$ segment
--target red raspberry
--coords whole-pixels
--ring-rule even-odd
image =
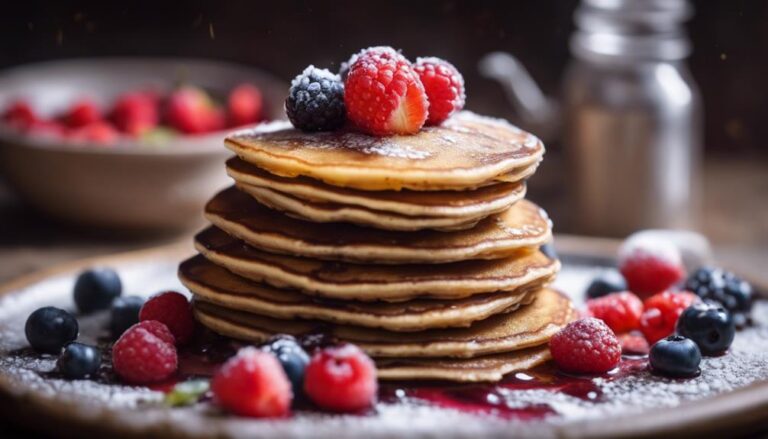
[[[157,126],[159,120],[158,103],[155,95],[147,92],[134,92],[124,94],[118,98],[111,112],[111,120],[119,130],[133,136],[137,136],[141,135]]]
[[[455,112],[461,110],[465,103],[465,90],[463,77],[455,67],[447,61],[434,57],[418,58],[414,67],[423,85],[429,101],[429,107],[427,125],[438,125],[448,118]]]
[[[572,322],[553,336],[550,341],[550,350],[554,360],[563,371],[575,373],[604,373],[617,366],[621,357],[621,346],[615,334],[603,321],[595,318],[587,318]]]
[[[76,141],[84,141],[98,144],[107,145],[115,143],[118,139],[120,135],[118,131],[109,123],[101,121],[99,121],[83,126],[71,132],[69,138]]]
[[[262,94],[258,88],[250,84],[241,84],[232,90],[229,95],[227,106],[228,112],[229,126],[235,127],[255,123],[262,119]]]
[[[173,344],[173,337],[168,329],[158,322],[141,322],[128,329],[113,346],[112,353],[113,369],[126,382],[136,384],[145,384],[162,381],[168,378],[177,370],[178,364],[177,352]]]
[[[620,270],[627,282],[630,290],[641,297],[645,297],[665,290],[683,278],[684,272],[680,251],[671,243],[664,241],[642,237],[628,238],[619,251],[619,264]]]
[[[170,126],[184,133],[191,134],[199,134],[223,129],[225,125],[225,119],[223,111],[215,107],[206,93],[198,88],[188,87],[183,87],[172,93],[168,100],[166,110],[166,117]]]
[[[678,319],[684,310],[699,299],[695,294],[688,292],[679,292],[665,291],[652,296],[644,301],[645,310],[640,319],[640,328],[649,344],[653,343],[672,334],[675,330]]]
[[[63,118],[63,122],[70,128],[78,128],[95,123],[102,119],[101,115],[96,105],[91,100],[83,99],[72,104]]]
[[[646,355],[649,353],[650,347],[648,342],[642,334],[633,332],[622,334],[617,336],[621,345],[623,354],[636,355]]]
[[[409,61],[392,49],[377,48],[361,53],[350,67],[345,83],[344,101],[349,119],[365,132],[380,136],[396,134],[413,134],[419,131],[427,119],[429,103],[423,86]]]
[[[130,327],[129,330],[133,328],[140,328],[145,330],[149,332],[163,341],[163,342],[175,345],[175,338],[169,329],[166,325],[158,321],[154,320],[147,320],[138,323]]]
[[[178,345],[182,345],[189,341],[194,332],[196,323],[188,299],[180,293],[172,291],[167,291],[158,294],[150,298],[142,307],[139,314],[139,321],[155,320],[160,322],[167,326],[176,339]]]
[[[325,349],[315,354],[306,369],[304,384],[304,389],[309,398],[319,406],[325,409],[338,412],[354,412],[368,408],[373,404],[378,388],[375,365],[372,360],[356,346],[349,344]]]
[[[604,321],[615,333],[624,333],[635,329],[639,329],[640,321],[640,317],[643,311],[643,303],[638,297],[630,292],[619,292],[610,294],[599,298],[587,300],[586,304],[589,314],[594,317]]]
[[[292,397],[291,385],[280,363],[274,355],[251,347],[247,347],[240,350],[237,355],[231,358],[217,371],[212,380],[211,387],[216,403],[237,415],[253,417],[284,417],[289,413]]]

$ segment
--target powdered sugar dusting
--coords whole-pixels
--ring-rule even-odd
[[[209,403],[201,403],[193,407],[170,409],[162,405],[162,393],[143,388],[88,381],[66,381],[47,375],[56,365],[52,356],[41,357],[24,349],[23,325],[27,315],[42,304],[72,308],[71,291],[74,273],[50,278],[3,297],[0,301],[0,389],[46,406],[46,410],[66,410],[68,417],[80,418],[123,429],[165,431],[169,429],[194,437],[302,437],[310,433],[314,436],[359,437],[363,432],[368,437],[442,437],[504,435],[512,431],[518,434],[540,437],[556,435],[573,423],[600,421],[609,416],[614,419],[649,410],[667,409],[735,390],[768,378],[768,304],[762,301],[756,303],[754,313],[756,326],[739,333],[730,352],[723,357],[703,359],[701,376],[688,380],[675,380],[654,376],[646,370],[643,359],[633,360],[633,374],[592,379],[589,392],[578,396],[563,391],[541,388],[524,390],[499,387],[488,396],[489,402],[499,407],[520,408],[547,406],[552,412],[533,420],[506,419],[493,414],[475,415],[433,405],[404,391],[394,392],[394,398],[378,404],[370,414],[348,416],[299,411],[288,421],[260,421],[224,416]],[[177,258],[152,258],[145,263],[123,263],[116,266],[125,283],[128,294],[149,295],[160,290],[181,288],[175,277]],[[566,264],[555,285],[580,300],[586,284],[601,268]],[[81,340],[91,342],[104,334],[105,315],[81,317]],[[522,372],[515,375],[519,381],[534,381],[534,375]]]

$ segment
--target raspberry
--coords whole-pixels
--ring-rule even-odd
[[[196,323],[189,302],[185,296],[180,293],[172,291],[167,291],[158,294],[150,298],[142,307],[139,314],[139,321],[155,320],[164,324],[171,332],[179,345],[185,344],[192,336],[194,332]]]
[[[192,87],[183,87],[172,93],[167,102],[166,115],[167,120],[170,126],[184,133],[191,134],[199,134],[223,129],[225,125],[225,118],[223,112],[214,106],[209,97],[205,92],[200,89]]]
[[[435,57],[417,58],[414,69],[417,73],[424,87],[429,103],[427,125],[438,125],[448,118],[455,112],[461,110],[465,103],[465,92],[464,79],[457,69],[447,61]]]
[[[2,116],[3,121],[17,129],[21,130],[25,130],[29,128],[38,121],[38,118],[30,104],[22,100],[17,100],[7,107]]]
[[[673,244],[661,240],[638,236],[627,240],[619,250],[619,264],[620,270],[627,282],[630,290],[641,297],[645,297],[665,290],[683,278],[684,272],[680,251]]]
[[[623,354],[634,355],[646,355],[649,353],[650,347],[648,342],[643,335],[634,332],[622,334],[617,336],[621,345]]]
[[[599,298],[588,300],[586,305],[590,315],[603,321],[616,333],[623,333],[639,328],[640,322],[640,317],[643,311],[643,304],[639,298],[630,292],[620,292],[611,294]]]
[[[346,81],[350,68],[361,56],[386,53],[386,56],[394,57],[402,56],[400,51],[388,46],[375,46],[360,50],[360,51],[352,55],[347,61],[342,63],[338,73],[342,81]]]
[[[346,115],[344,100],[344,86],[338,76],[325,69],[318,69],[311,65],[293,79],[285,105],[287,115],[292,124],[297,128],[306,131],[329,131],[339,128],[345,123]]]
[[[322,350],[315,354],[306,368],[304,386],[305,392],[314,403],[325,409],[337,412],[353,412],[365,409],[372,405],[377,392],[376,368],[372,360],[356,346],[349,344]]]
[[[80,128],[96,122],[100,121],[102,117],[96,105],[90,100],[86,99],[82,99],[72,104],[63,118],[63,122],[70,128]]]
[[[237,355],[231,358],[217,371],[212,380],[211,387],[216,403],[237,415],[253,417],[285,417],[289,412],[292,398],[291,385],[282,367],[274,355],[264,352],[252,347],[247,347],[240,350]]]
[[[161,323],[148,321],[137,324],[128,329],[113,346],[112,353],[113,369],[126,382],[136,384],[144,384],[162,381],[168,378],[177,370],[178,364],[177,352],[173,344],[173,337],[167,329]]]
[[[345,103],[349,119],[365,132],[380,136],[396,134],[413,134],[418,132],[426,121],[429,105],[424,87],[409,61],[393,50],[373,50],[362,53],[351,66],[345,82]]]
[[[156,126],[159,120],[159,116],[157,99],[153,94],[145,92],[136,92],[132,93],[127,93],[119,97],[115,103],[110,115],[112,121],[119,130],[133,136],[138,136],[143,134]]]
[[[554,360],[563,371],[575,373],[604,373],[617,366],[621,357],[621,346],[615,334],[603,321],[595,318],[586,318],[572,322],[553,336],[550,341],[550,350]]]
[[[688,292],[677,292],[665,291],[646,299],[644,303],[645,309],[640,319],[640,328],[650,345],[668,336],[674,332],[679,317],[685,309],[698,300],[698,298],[695,294]]]
[[[70,140],[87,142],[105,145],[109,145],[115,143],[119,138],[119,133],[111,124],[101,121],[97,121],[76,129],[70,133],[69,138]]]
[[[233,127],[251,124],[259,121],[262,117],[262,94],[258,88],[250,84],[242,84],[230,91],[227,103],[229,125]]]

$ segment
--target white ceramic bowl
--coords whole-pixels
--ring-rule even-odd
[[[145,230],[174,230],[190,228],[202,223],[202,209],[206,201],[218,190],[229,184],[223,164],[230,154],[223,146],[224,131],[200,136],[180,136],[161,146],[124,141],[109,147],[92,144],[73,145],[51,138],[22,135],[4,127],[0,127],[0,174],[31,205],[54,216],[73,222],[103,228]],[[287,84],[257,69],[214,61],[186,59],[104,58],[47,62],[14,68],[0,73],[0,110],[19,97],[28,100],[39,113],[48,115],[62,111],[75,99],[86,96],[106,108],[121,92],[149,87],[166,92],[182,81],[225,95],[227,91],[240,83],[249,82],[259,87],[263,93],[266,113],[273,118],[282,118],[282,106],[288,88]]]

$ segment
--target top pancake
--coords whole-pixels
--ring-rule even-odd
[[[509,181],[508,173],[539,163],[545,149],[538,138],[501,120],[476,115],[469,112],[460,112],[439,126],[425,128],[415,135],[405,136],[375,137],[347,130],[317,133],[304,133],[291,127],[288,122],[275,122],[232,134],[225,141],[226,146],[244,160],[274,174],[285,177],[307,176],[332,185],[372,191],[410,189],[423,191],[472,189],[495,181]]]

